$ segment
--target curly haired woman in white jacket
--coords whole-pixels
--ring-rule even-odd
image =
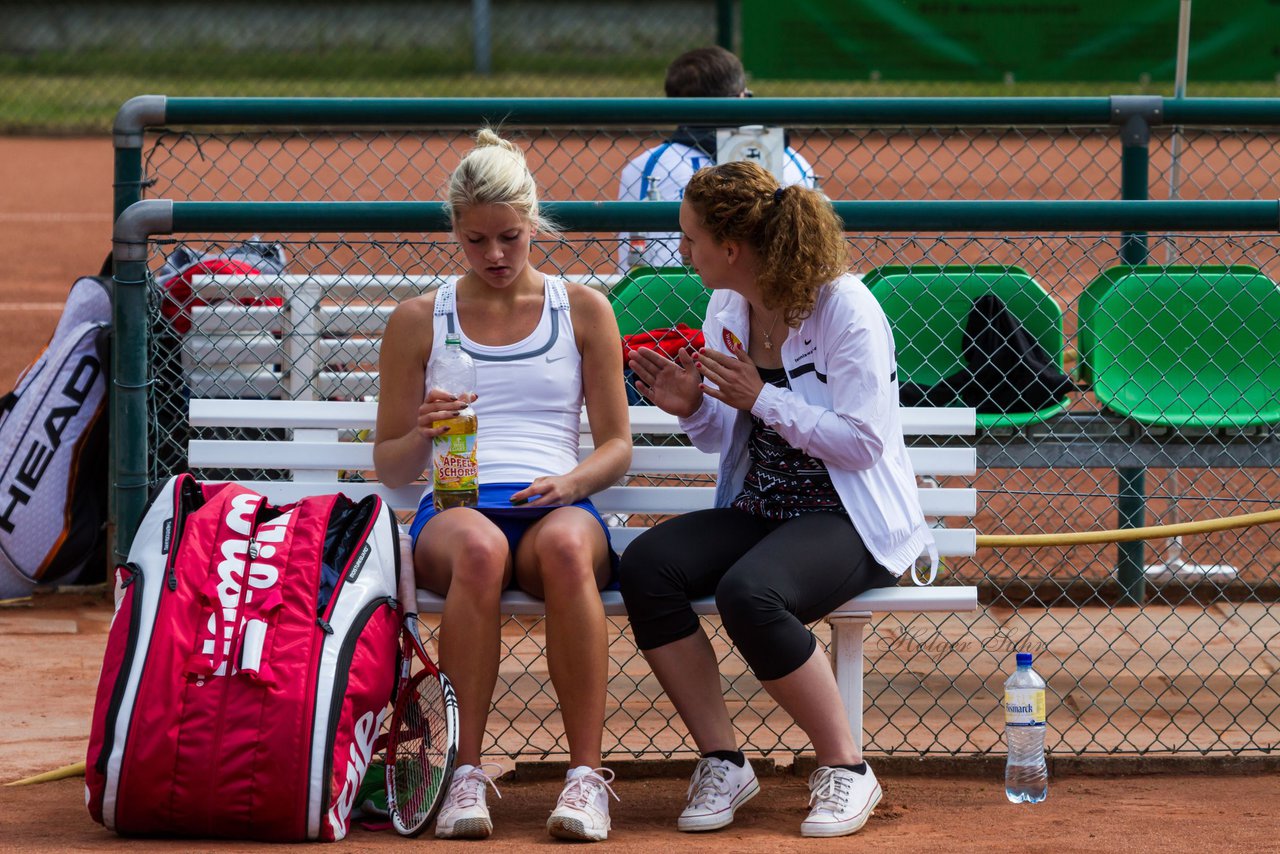
[[[637,387],[652,403],[677,416],[696,447],[721,453],[715,508],[676,516],[637,539],[622,556],[621,588],[636,639],[702,753],[678,827],[687,831],[713,830],[731,823],[735,809],[755,795],[759,784],[739,748],[721,691],[717,660],[689,601],[714,593],[725,629],[766,690],[810,737],[820,766],[810,778],[811,811],[800,827],[804,836],[843,836],[861,828],[882,794],[850,731],[831,668],[807,625],[870,588],[892,585],[925,552],[936,553],[921,509],[899,419],[894,342],[885,314],[858,277],[848,273],[842,226],[825,196],[802,187],[780,187],[773,175],[749,161],[704,168],[691,178],[680,209],[681,253],[713,292],[704,326],[706,348],[671,361],[652,351],[638,351],[629,364],[639,379]]]

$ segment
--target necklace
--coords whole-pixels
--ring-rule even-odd
[[[768,330],[761,330],[764,340],[763,345],[766,350],[771,350],[773,346],[771,340],[771,336],[776,327],[779,316],[779,314],[775,312],[773,321]]]

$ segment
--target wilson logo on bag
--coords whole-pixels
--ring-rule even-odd
[[[85,276],[72,285],[65,308],[45,351],[24,371],[13,391],[0,398],[0,599],[29,595],[39,582],[74,581],[105,564],[105,534],[107,487],[107,454],[106,403],[107,341],[111,319],[111,305],[106,279]]]
[[[165,483],[146,511],[120,575],[121,588],[98,689],[86,765],[87,804],[94,819],[123,834],[156,834],[279,841],[336,840],[345,837],[353,799],[366,772],[395,681],[399,625],[395,599],[400,557],[397,525],[390,508],[374,495],[357,502],[340,495],[314,496],[280,508],[239,484],[206,484],[182,474]]]

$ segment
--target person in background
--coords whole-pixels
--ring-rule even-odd
[[[623,169],[618,195],[620,201],[658,200],[681,201],[686,183],[699,168],[716,163],[716,127],[680,126],[671,138],[631,160]],[[690,50],[672,61],[666,72],[665,93],[667,97],[750,97],[744,68],[737,56],[722,47],[714,46]],[[618,265],[623,274],[636,264],[657,267],[680,266],[679,233],[623,234],[619,235]],[[786,149],[783,184],[815,187],[813,167],[789,145]]]
[[[392,489],[416,481],[429,465],[432,440],[448,428],[442,424],[468,403],[427,386],[429,359],[444,348],[446,335],[456,333],[476,364],[477,386],[473,406],[478,418],[479,505],[435,510],[429,486],[410,527],[416,583],[446,598],[438,637],[440,664],[456,688],[459,702],[459,763],[437,820],[436,835],[442,838],[485,838],[493,831],[485,788],[497,789],[481,759],[486,723],[498,675],[502,592],[511,585],[546,601],[547,666],[562,715],[571,763],[565,785],[546,826],[554,837],[595,841],[608,837],[612,772],[601,765],[608,659],[606,622],[599,590],[615,579],[616,561],[606,526],[588,497],[620,479],[629,465],[632,451],[616,318],[602,293],[536,270],[529,259],[532,236],[549,226],[539,217],[537,190],[521,150],[487,129],[450,178],[447,207],[469,269],[456,282],[399,304],[390,317],[382,343],[374,462],[380,480]],[[595,448],[579,462],[580,417],[585,402]]]
[[[652,350],[637,350],[629,362],[642,395],[676,417],[697,448],[720,454],[714,507],[670,518],[636,538],[621,558],[621,588],[635,638],[701,752],[677,826],[684,831],[715,830],[731,823],[736,810],[760,790],[754,772],[739,747],[722,693],[718,661],[690,600],[714,594],[725,630],[762,685],[809,737],[819,766],[809,778],[811,810],[801,825],[802,836],[839,837],[861,829],[881,797],[881,789],[852,734],[829,661],[808,626],[867,589],[890,586],[926,552],[936,561],[936,548],[924,518],[900,422],[893,336],[886,316],[861,279],[849,273],[843,228],[829,202],[817,190],[783,186],[757,163],[724,163],[693,174],[680,207],[681,251],[712,293],[703,328],[706,344],[700,351],[683,350],[674,361]]]

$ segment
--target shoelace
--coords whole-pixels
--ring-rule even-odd
[[[487,769],[493,769],[497,772],[501,772],[501,766],[494,763],[483,763],[467,773],[453,777],[446,800],[446,806],[454,808],[465,808],[478,804],[486,782],[492,789],[500,800],[502,796]]]
[[[616,778],[613,771],[607,768],[597,768],[588,773],[568,781],[559,798],[559,804],[579,809],[583,809],[593,805],[597,792],[602,789],[606,791],[616,800],[621,801],[609,784]]]
[[[838,773],[839,769],[829,768],[819,768],[812,773],[809,783],[811,790],[810,805],[813,809],[837,813],[847,810],[852,792],[848,775]]]
[[[688,807],[698,807],[703,806],[717,796],[725,796],[730,792],[727,783],[727,769],[725,764],[708,759],[704,759],[699,761],[687,792]]]

